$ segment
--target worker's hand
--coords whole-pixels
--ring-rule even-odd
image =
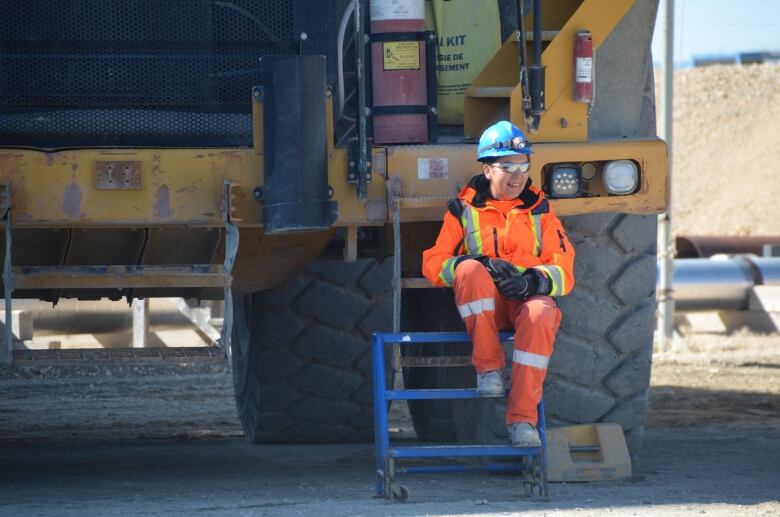
[[[505,298],[516,300],[522,300],[534,295],[541,294],[545,295],[550,293],[550,282],[542,273],[535,269],[530,268],[522,274],[503,280],[497,284],[498,289]]]
[[[525,274],[519,274],[502,280],[497,283],[497,286],[500,292],[505,298],[513,300],[522,300],[530,296],[535,293],[536,287],[533,283],[532,277]]]
[[[502,259],[490,258],[484,264],[486,268],[495,282],[498,283],[516,276],[520,276],[520,273],[516,267],[509,262]]]

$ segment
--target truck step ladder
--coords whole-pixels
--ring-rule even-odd
[[[391,444],[388,426],[389,402],[395,400],[419,400],[464,399],[479,398],[475,389],[387,389],[387,378],[385,360],[385,346],[413,346],[420,343],[457,343],[470,340],[465,332],[438,332],[434,333],[416,332],[400,333],[372,333],[374,393],[375,454],[376,495],[394,501],[405,502],[409,496],[409,488],[396,482],[396,474],[460,472],[468,471],[515,472],[523,474],[523,492],[527,497],[547,498],[546,440],[543,401],[538,404],[538,430],[541,441],[541,447],[517,447],[508,445],[450,445],[398,446]],[[457,464],[413,465],[400,467],[396,465],[398,460],[411,460],[427,458],[462,458],[467,457],[493,457],[516,458],[521,461],[510,463],[488,463],[480,465]],[[410,357],[401,359],[401,366],[411,366],[422,359],[426,366],[453,366],[461,363],[457,357]],[[511,338],[512,333],[502,332],[501,341]],[[405,359],[412,359],[412,363],[406,363]],[[436,363],[441,358],[441,364]]]
[[[224,179],[222,208],[224,223],[225,258],[223,264],[123,265],[90,265],[12,266],[12,239],[13,219],[11,184],[0,184],[0,219],[4,224],[5,249],[2,271],[6,322],[12,321],[12,297],[14,290],[27,289],[71,289],[86,288],[103,289],[108,288],[125,289],[166,287],[189,288],[222,288],[225,306],[223,327],[219,344],[227,356],[230,352],[229,341],[231,337],[233,316],[232,307],[232,270],[239,246],[239,232],[236,223],[241,221],[235,217],[233,202],[238,184]],[[0,350],[0,363],[11,364],[13,360],[13,337],[10,323],[4,328]]]
[[[403,289],[433,288],[426,279],[403,277],[401,263],[401,212],[405,210],[446,207],[446,198],[404,198],[400,181],[397,177],[387,182],[387,194],[393,228],[393,333],[372,333],[376,475],[376,495],[394,501],[405,501],[409,495],[408,488],[396,482],[395,475],[399,473],[435,473],[471,471],[514,472],[523,474],[523,490],[527,497],[547,498],[546,449],[544,410],[541,400],[537,408],[539,419],[537,427],[541,441],[541,447],[524,448],[507,445],[469,445],[393,446],[390,442],[388,423],[389,402],[395,400],[479,399],[475,389],[387,389],[386,347],[392,347],[392,363],[395,379],[399,379],[402,368],[419,367],[454,367],[471,365],[470,356],[440,356],[434,357],[404,356],[399,349],[421,343],[461,343],[471,341],[465,332],[401,332],[401,294]],[[411,460],[429,458],[461,458],[465,457],[518,458],[518,463],[488,463],[475,466],[466,464],[412,465],[396,467],[397,460]],[[500,341],[510,340],[513,332],[501,332]]]

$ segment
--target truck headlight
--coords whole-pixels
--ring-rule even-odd
[[[603,172],[603,184],[606,190],[611,194],[620,195],[630,194],[636,190],[638,183],[638,169],[635,163],[629,160],[618,160],[607,163]]]
[[[550,173],[549,180],[549,185],[551,196],[557,198],[565,198],[576,197],[581,192],[581,177],[579,168],[573,165],[555,165]]]

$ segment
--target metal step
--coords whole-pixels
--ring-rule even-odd
[[[394,390],[386,390],[386,400],[445,400],[462,399],[485,398],[503,398],[506,394],[502,395],[488,396],[478,395],[475,389],[471,388],[467,389],[416,389]]]
[[[516,86],[470,86],[466,92],[466,96],[472,98],[510,98]]]
[[[200,362],[204,361],[221,362],[225,361],[225,354],[218,346],[208,346],[204,347],[175,347],[139,348],[78,349],[19,350],[13,350],[13,361],[16,366],[28,365],[59,365],[75,363],[96,364],[107,364],[120,362],[141,363],[192,362]]]
[[[399,361],[401,367],[448,367],[471,366],[471,356],[402,356]]]
[[[407,277],[401,279],[401,287],[405,289],[433,288],[435,288],[428,279],[420,277]]]
[[[416,343],[452,343],[467,342],[471,340],[465,331],[460,332],[405,332],[381,333],[382,340],[382,344],[386,345],[394,343],[403,343],[407,344]],[[506,331],[499,332],[499,340],[503,342],[513,340],[514,338],[514,332]]]
[[[507,457],[532,455],[540,453],[541,447],[516,447],[508,445],[460,445],[456,446],[423,446],[393,447],[388,450],[389,457],[398,458],[429,458],[503,456]]]
[[[542,30],[541,33],[541,41],[552,41],[561,31],[555,30]],[[529,42],[534,40],[534,36],[533,31],[526,31],[525,40]],[[521,33],[517,30],[515,38],[519,39]]]
[[[232,277],[222,264],[195,264],[191,265],[146,265],[66,266],[12,267],[13,280],[12,285],[14,290],[22,289],[83,288],[147,288],[166,287],[189,288],[226,288],[231,285]]]

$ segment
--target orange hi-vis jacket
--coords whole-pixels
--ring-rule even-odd
[[[547,276],[551,282],[550,296],[561,296],[570,292],[574,285],[573,269],[575,252],[567,237],[559,220],[553,212],[542,191],[528,183],[514,205],[507,211],[507,202],[491,199],[488,179],[481,174],[473,177],[469,184],[461,190],[457,199],[450,200],[439,235],[434,246],[423,253],[423,275],[435,286],[451,287],[455,277],[455,266],[459,257],[466,255],[480,255],[508,260],[522,272],[529,268],[534,268]]]

